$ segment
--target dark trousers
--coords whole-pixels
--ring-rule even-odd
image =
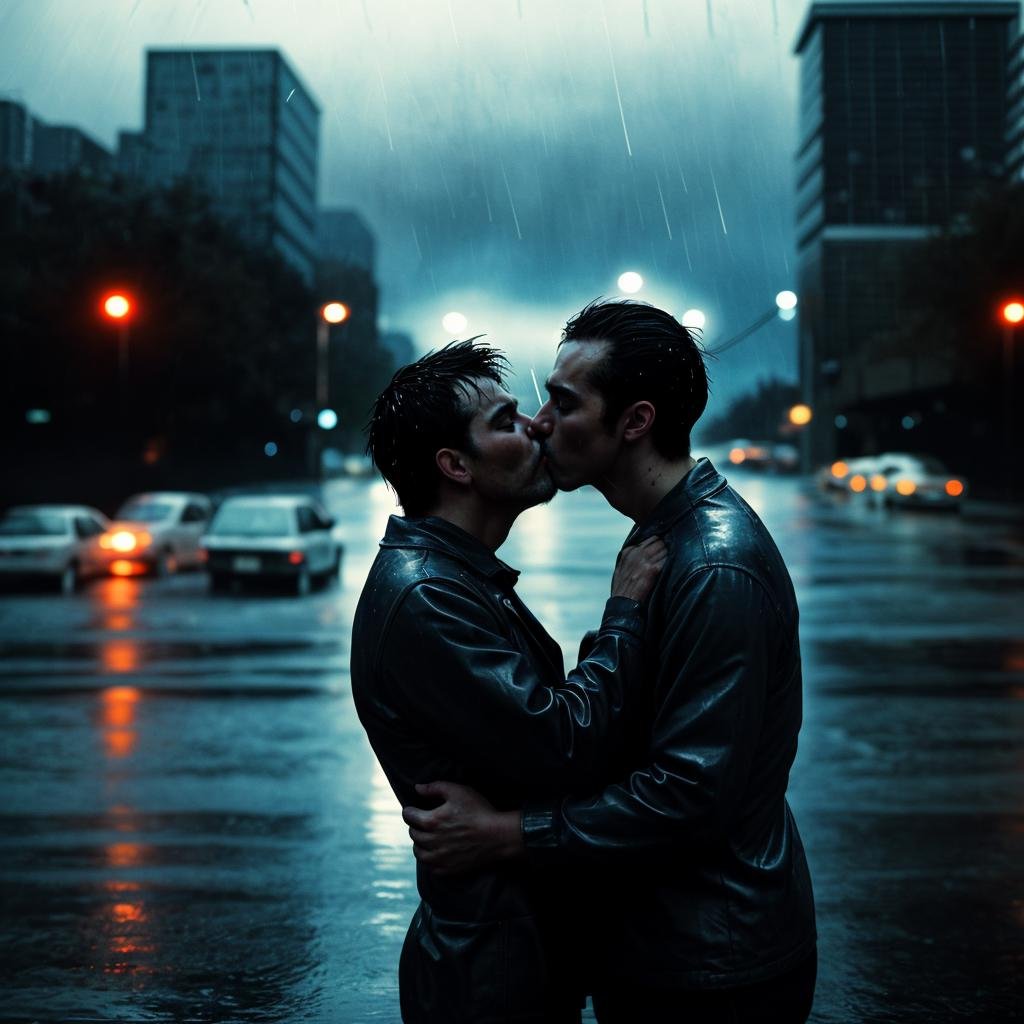
[[[661,990],[648,988],[620,989],[594,993],[593,1000],[595,1014],[600,1024],[648,1024],[652,1022],[669,1022],[677,1024],[803,1024],[810,1016],[817,974],[817,952],[786,973],[763,982],[737,988],[714,990]]]

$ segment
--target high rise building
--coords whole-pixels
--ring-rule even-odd
[[[110,175],[114,168],[114,159],[112,153],[78,128],[70,125],[50,125],[33,118],[32,167],[39,173],[45,175],[69,173],[73,171],[94,178],[104,178]]]
[[[9,170],[24,170],[30,168],[32,161],[32,137],[33,119],[23,104],[10,100],[0,100],[0,169]]]
[[[937,391],[950,384],[955,360],[938,346],[927,352],[902,350],[892,336],[906,315],[904,284],[923,243],[938,230],[962,225],[978,191],[1007,172],[1009,50],[1018,30],[1018,2],[884,2],[812,3],[795,46],[800,59],[800,109],[797,172],[797,240],[799,264],[801,385],[815,412],[807,457],[814,463],[884,442],[885,428],[878,417],[898,417],[907,396]]]
[[[1020,35],[1012,44],[1009,61],[1008,123],[1007,146],[1007,175],[1009,180],[1019,182],[1024,181],[1024,35]]]
[[[252,245],[274,247],[309,283],[313,283],[316,246],[316,196],[319,138],[319,105],[278,50],[159,50],[147,51],[145,125],[141,135],[123,133],[119,164],[123,170],[140,169],[142,178],[151,184],[167,184],[182,178],[191,180],[211,197],[219,214],[234,224]]]
[[[374,268],[375,250],[375,240],[372,231],[356,211],[348,209],[322,209],[318,211],[317,236],[318,258],[328,261],[355,265],[372,272]]]

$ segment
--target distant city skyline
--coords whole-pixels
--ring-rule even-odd
[[[101,7],[59,0],[7,4],[0,16],[0,94],[17,96],[46,119],[75,124],[112,146],[119,130],[138,130],[142,125],[144,52],[147,47],[279,46],[323,111],[318,205],[355,209],[376,235],[383,329],[408,330],[421,350],[447,341],[440,318],[454,308],[508,351],[523,373],[547,373],[559,327],[584,301],[617,292],[616,279],[623,270],[638,270],[647,284],[637,295],[680,313],[693,306],[707,312],[706,340],[726,338],[761,316],[781,288],[795,288],[794,188],[797,100],[794,42],[808,5],[804,0],[737,0],[681,5],[671,0],[573,0],[557,5],[521,0],[482,5],[463,0],[409,4],[390,0],[258,0],[166,7],[149,0],[108,0]],[[712,411],[768,375],[797,379],[796,326],[779,320],[712,363]]]

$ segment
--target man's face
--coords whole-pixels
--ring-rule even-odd
[[[520,510],[548,501],[555,495],[556,488],[544,460],[541,443],[528,433],[529,418],[519,412],[517,400],[493,381],[481,378],[479,400],[473,392],[469,400],[475,409],[470,425],[470,437],[476,450],[472,453],[463,453],[464,462],[472,470],[474,485],[480,496],[495,504]]]
[[[604,400],[591,383],[591,373],[607,355],[608,342],[573,342],[560,345],[554,369],[545,384],[550,397],[531,422],[531,432],[543,442],[550,474],[559,489],[569,491],[587,484],[598,484],[607,474],[620,450],[622,440],[603,423]]]

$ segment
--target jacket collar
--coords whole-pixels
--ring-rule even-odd
[[[695,465],[661,500],[647,517],[635,526],[626,539],[626,545],[638,543],[650,536],[665,534],[673,524],[690,512],[695,505],[722,490],[727,484],[726,479],[716,471],[708,458],[700,458]]]
[[[480,576],[493,579],[504,589],[512,589],[521,573],[500,560],[478,539],[445,519],[436,516],[418,517],[405,517],[393,515],[389,519],[384,537],[380,542],[381,548],[420,549],[441,552],[467,565]]]

